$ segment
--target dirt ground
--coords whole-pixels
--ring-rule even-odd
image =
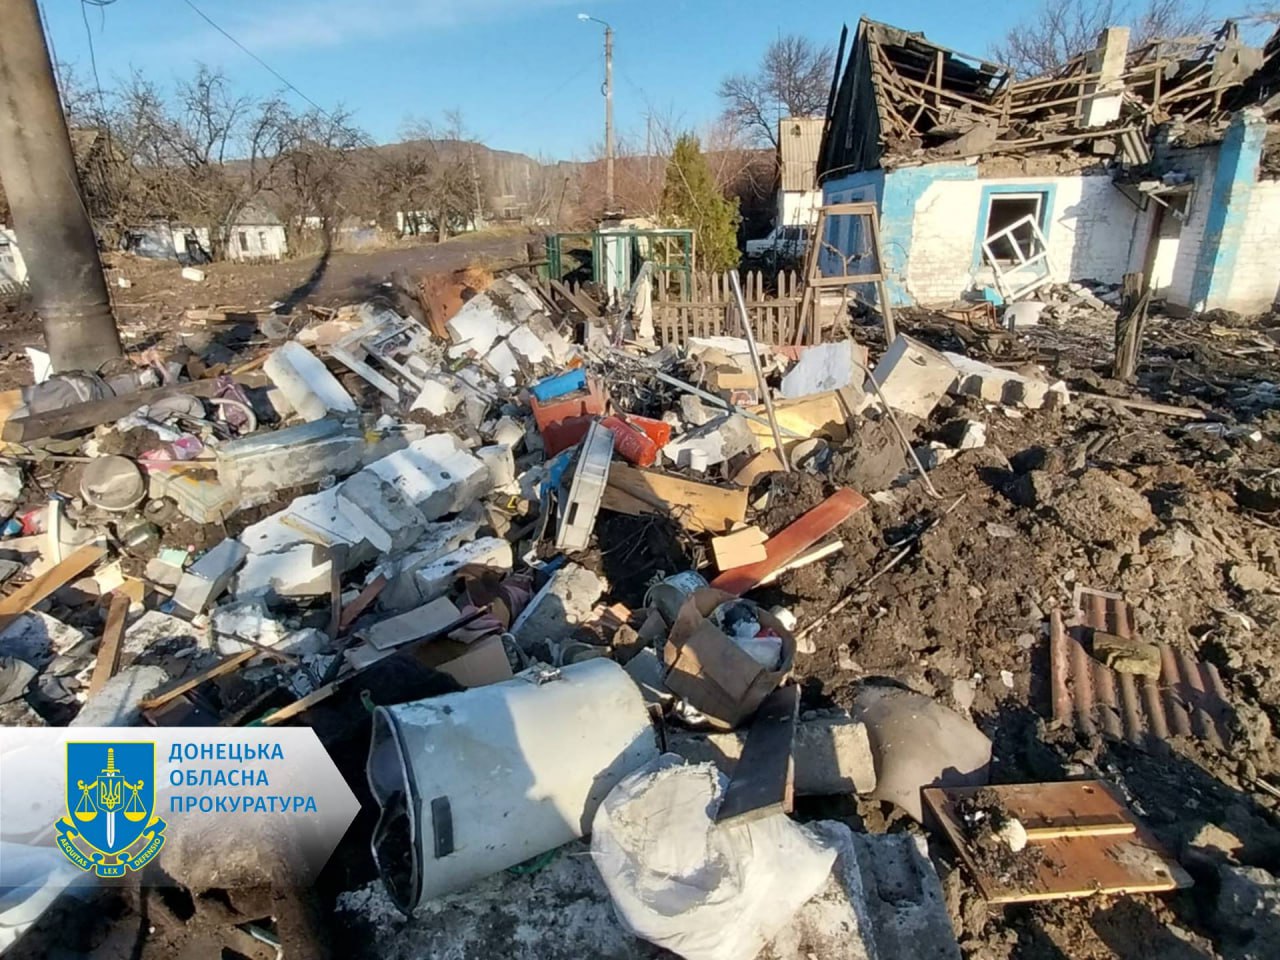
[[[237,307],[254,311],[278,303],[277,311],[288,315],[308,304],[333,306],[360,302],[379,294],[393,275],[451,271],[476,263],[500,263],[523,259],[531,234],[498,232],[452,238],[441,245],[431,243],[366,252],[338,252],[326,257],[310,257],[276,263],[215,263],[201,266],[206,278],[199,283],[183,279],[178,262],[149,260],[130,255],[111,253],[103,255],[108,269],[109,287],[126,350],[141,350],[153,346],[173,346],[163,334],[176,328],[187,308]],[[0,358],[0,387],[18,386],[26,363],[22,347],[42,345],[38,322],[30,312],[0,305],[0,356],[6,351],[15,355],[10,363]],[[116,278],[124,278],[130,286],[118,287]]]
[[[968,398],[944,398],[928,422],[903,424],[922,442],[958,418],[986,424],[986,446],[961,452],[929,474],[937,497],[916,477],[879,493],[839,530],[846,547],[829,559],[785,575],[754,599],[790,608],[802,627],[820,619],[842,598],[854,599],[813,633],[817,651],[796,661],[806,707],[849,706],[858,681],[889,676],[971,717],[994,742],[992,782],[1011,783],[1093,776],[1115,783],[1136,813],[1195,880],[1195,887],[1172,894],[1110,897],[1004,907],[987,904],[947,843],[889,805],[853,798],[800,801],[799,818],[840,818],[858,830],[924,832],[938,869],[965,960],[1249,960],[1280,956],[1276,919],[1237,895],[1233,882],[1258,867],[1280,877],[1280,755],[1273,736],[1280,720],[1280,402],[1274,383],[1280,331],[1269,317],[1242,327],[1229,318],[1155,319],[1137,385],[1143,396],[1210,411],[1224,426],[1117,408],[1085,395],[1135,393],[1105,376],[1110,331],[1102,327],[1038,328],[1025,337],[982,336],[931,317],[903,318],[908,332],[935,345],[1003,364],[1042,363],[1073,391],[1070,405],[1041,411],[1014,410]],[[1076,585],[1120,593],[1135,607],[1138,633],[1217,666],[1232,708],[1234,735],[1223,750],[1184,737],[1153,753],[1052,723],[1047,625],[1050,610],[1069,608]],[[398,938],[417,936],[396,917],[334,911],[340,897],[373,881],[366,840],[372,821],[366,809],[334,856],[315,897],[273,908],[294,922],[291,956],[360,956],[444,956]],[[100,899],[112,922],[70,924],[63,909],[46,916],[40,944],[112,957],[197,956],[160,937],[139,936],[143,923],[217,929],[226,922],[182,893],[156,901],[112,891]],[[637,606],[649,577],[699,562],[701,546],[659,522],[603,515],[589,562],[611,579],[613,598]],[[880,444],[842,450],[830,475],[773,475],[755,488],[771,497],[758,525],[773,534],[860,472],[859,456],[878,457]],[[257,303],[306,277],[303,265],[214,268],[202,303]],[[309,718],[343,732],[336,758],[356,793],[366,799],[357,713]],[[312,296],[331,303],[348,301],[375,260],[335,258]],[[197,302],[172,276],[141,279],[125,293],[161,313]],[[494,907],[494,937],[457,956],[499,956],[518,930],[512,911]],[[536,877],[502,878],[504,902],[538,887]],[[524,241],[505,240],[488,255],[522,252]],[[857,331],[875,350],[875,331]],[[599,956],[623,956],[602,943]]]

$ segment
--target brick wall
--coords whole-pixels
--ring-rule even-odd
[[[1026,187],[1027,191],[1049,190],[1051,208],[1045,229],[1055,282],[1088,278],[1117,284],[1131,267],[1136,248],[1146,236],[1137,237],[1140,216],[1135,206],[1113,186],[1108,176],[1071,176],[1054,178],[1008,178],[967,181],[939,181],[929,186],[918,201],[910,254],[907,259],[906,285],[914,301],[924,304],[950,303],[975,286],[986,286],[994,280],[990,268],[976,265],[975,242],[984,217],[984,186]]]

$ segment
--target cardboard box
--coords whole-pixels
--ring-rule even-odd
[[[664,651],[664,660],[668,669],[665,682],[668,689],[705,715],[719,728],[730,729],[749,719],[767,696],[780,685],[793,666],[795,653],[795,637],[763,607],[758,610],[760,625],[770,628],[782,638],[783,658],[779,670],[768,670],[746,653],[708,619],[720,605],[738,599],[732,594],[708,588],[694,592],[680,609],[671,629]]]

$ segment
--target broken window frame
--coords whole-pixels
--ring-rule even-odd
[[[1034,215],[1028,215],[984,238],[981,245],[987,262],[994,272],[997,289],[1006,300],[1015,301],[1051,281],[1053,272],[1045,236]],[[1017,262],[1008,270],[1006,261],[996,260],[991,244],[1005,238],[1017,255]],[[1039,249],[1024,251],[1016,236],[1016,231],[1027,225],[1031,227],[1033,238]],[[1021,275],[1029,270],[1036,271],[1024,279]]]
[[[993,253],[985,248],[991,241],[1004,233],[1008,228],[1026,221],[1027,215],[996,231],[992,231],[991,226],[995,204],[999,202],[1016,201],[1035,201],[1035,213],[1027,216],[1034,216],[1036,224],[1043,233],[1045,222],[1045,216],[1050,200],[1050,196],[1047,190],[1033,190],[1010,192],[992,192],[984,195],[985,205],[983,221],[985,262],[990,263],[993,259]],[[1015,258],[1002,257],[1000,263],[1007,268],[1018,262]],[[1018,246],[1015,238],[1011,238],[1010,247],[1017,252]]]

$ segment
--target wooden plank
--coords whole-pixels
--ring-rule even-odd
[[[97,653],[95,666],[87,692],[88,698],[94,697],[117,671],[119,667],[121,652],[121,644],[125,631],[127,616],[131,603],[130,597],[124,593],[112,593],[107,618]]]
[[[637,468],[618,462],[611,465],[602,504],[603,508],[630,515],[662,514],[670,516],[689,530],[723,533],[745,520],[748,492],[745,488],[730,488],[689,480],[682,477]]]
[[[779,813],[790,813],[794,807],[794,748],[800,701],[800,687],[793,684],[776,689],[761,704],[749,729],[744,747],[716,817],[717,823],[746,823]]]
[[[0,631],[4,630],[18,618],[58,589],[73,580],[106,556],[106,548],[96,544],[88,544],[79,548],[69,556],[44,573],[19,587],[12,593],[0,600]]]
[[[225,658],[217,664],[189,679],[184,681],[167,691],[141,701],[139,705],[142,710],[155,709],[192,690],[207,681],[230,673],[261,653],[257,648],[250,648]]]
[[[809,511],[766,542],[766,560],[722,573],[711,583],[712,587],[740,596],[757,586],[761,580],[794,559],[807,549],[831,533],[852,515],[868,505],[866,498],[850,488],[843,488]]]
[[[600,317],[599,309],[588,298],[573,291],[558,280],[552,279],[550,283],[551,288],[567,300],[581,313],[588,319],[596,319]]]
[[[140,407],[169,397],[180,396],[194,396],[213,397],[219,392],[217,379],[207,379],[180,383],[103,399],[68,405],[57,410],[6,421],[0,435],[5,441],[17,443],[84,430],[122,418]]]
[[[385,575],[380,575],[372,581],[343,609],[339,622],[339,633],[345,631],[377,598],[386,586],[388,581]]]
[[[261,721],[264,726],[272,726],[277,725],[299,714],[332,696],[338,690],[339,682],[335,681],[316,689],[306,696],[278,710],[266,717]]]
[[[1021,784],[963,788],[927,788],[922,792],[925,808],[941,826],[989,902],[1010,903],[1125,893],[1160,892],[1191,885],[1191,878],[1160,847],[1148,830],[1136,820],[1106,782],[1094,780],[1039,784]],[[956,809],[957,801],[983,791],[991,791],[1007,811],[1031,827],[1037,837],[1022,855],[1025,869],[1011,870],[1004,862],[993,867],[988,857],[976,855]]]
[[[765,560],[767,556],[764,545],[767,535],[757,527],[751,526],[745,529],[712,539],[711,548],[717,568],[722,571]]]

